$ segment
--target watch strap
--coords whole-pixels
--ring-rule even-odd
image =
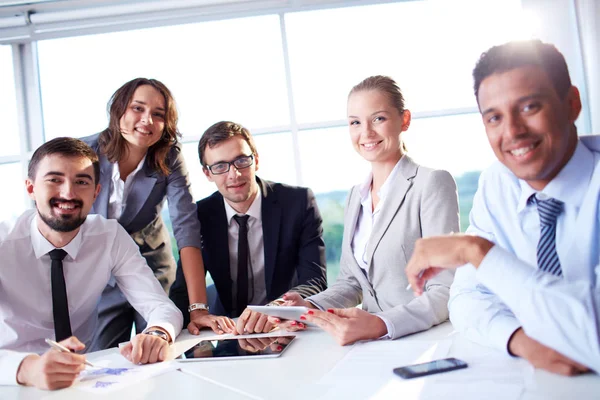
[[[148,335],[155,336],[159,337],[164,340],[168,343],[170,343],[169,336],[167,333],[161,330],[157,329],[152,329],[145,332],[144,333]]]
[[[209,307],[207,304],[203,303],[191,303],[188,308],[188,312],[192,313],[190,312],[197,310],[204,310],[209,311]]]

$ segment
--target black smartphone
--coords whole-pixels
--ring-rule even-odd
[[[460,369],[467,368],[468,364],[461,360],[454,358],[446,358],[425,363],[396,368],[392,371],[397,375],[405,379],[409,379],[439,373]]]

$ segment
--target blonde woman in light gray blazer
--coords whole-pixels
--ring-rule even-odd
[[[447,305],[453,274],[445,272],[427,282],[424,294],[418,298],[407,288],[408,281],[404,270],[413,252],[415,243],[419,238],[459,231],[458,201],[455,181],[447,171],[430,169],[419,165],[405,154],[406,149],[402,141],[402,133],[408,129],[411,119],[410,111],[405,109],[403,96],[397,84],[390,77],[374,76],[366,79],[353,88],[348,97],[348,119],[352,143],[356,151],[371,164],[372,168],[368,178],[350,191],[346,207],[339,278],[327,290],[304,300],[292,292],[284,296],[287,305],[304,305],[311,309],[302,319],[319,326],[332,334],[342,346],[356,341],[383,338],[396,338],[427,329],[446,320],[448,316]],[[292,323],[292,328],[302,329],[304,324]],[[362,309],[354,307],[362,302]]]

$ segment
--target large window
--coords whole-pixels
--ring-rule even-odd
[[[270,127],[290,124],[279,21],[275,14],[259,17],[229,20],[44,41],[38,44],[41,83],[46,139],[64,135],[80,137],[96,133],[107,126],[106,105],[113,92],[125,82],[137,77],[157,78],[167,85],[176,99],[180,113],[180,129],[185,137],[199,137],[207,127],[220,120],[235,120],[249,127]]]
[[[347,94],[354,85],[370,75],[389,75],[397,81],[414,116],[410,129],[403,134],[411,157],[423,165],[450,171],[458,183],[462,229],[466,228],[472,200],[480,171],[494,161],[473,96],[471,71],[479,55],[489,47],[516,38],[526,38],[545,21],[526,20],[519,0],[435,0],[379,2],[346,8],[343,2],[331,2],[333,8],[323,9],[319,2],[300,0],[275,9],[214,15],[215,21],[201,21],[205,16],[198,15],[198,22],[167,26],[130,30],[119,24],[119,32],[99,33],[83,30],[84,35],[41,40],[36,43],[44,127],[36,126],[34,132],[45,132],[46,140],[62,135],[80,137],[97,133],[107,126],[106,104],[115,90],[125,82],[139,76],[157,78],[172,90],[180,113],[179,128],[183,135],[183,151],[191,177],[193,193],[196,200],[213,193],[217,188],[205,178],[197,157],[197,141],[206,128],[219,120],[231,120],[247,126],[255,135],[259,156],[259,176],[265,179],[311,187],[315,193],[323,216],[330,282],[337,276],[345,201],[349,188],[365,180],[371,165],[354,152],[345,123]],[[0,150],[0,168],[14,169],[12,176],[22,179],[13,163],[28,156],[20,148],[10,46],[0,46],[0,115],[9,127],[2,131],[4,145]],[[24,81],[38,83],[36,76]],[[182,15],[190,23],[195,18]]]
[[[470,210],[480,171],[494,160],[477,110],[472,88],[471,71],[480,53],[493,45],[524,36],[520,0],[467,2],[447,1],[415,1],[337,9],[290,13],[285,18],[287,28],[292,82],[297,119],[302,124],[316,125],[325,121],[345,120],[347,95],[351,88],[370,75],[389,75],[395,79],[403,91],[407,108],[413,112],[414,118],[410,128],[404,135],[410,156],[423,165],[451,171],[458,183],[462,230],[466,229]],[[355,154],[350,143],[348,130],[343,122],[339,127],[308,130],[299,132],[300,156],[304,183],[315,190],[323,216],[330,277],[334,278],[337,272],[343,224],[343,209],[348,188],[363,181],[371,166]],[[495,18],[488,18],[493,8]]]
[[[18,216],[25,208],[25,191],[23,171],[20,162],[10,162],[20,158],[20,140],[14,76],[12,50],[10,46],[0,46],[0,87],[0,120],[4,123],[0,133],[0,138],[2,142],[0,149],[0,160],[0,174],[3,178],[3,195],[0,201],[0,221]]]
[[[315,193],[346,191],[354,185],[366,179],[369,169],[369,164],[360,157],[352,147],[347,127],[340,127],[316,129],[299,132],[299,146],[303,177]]]
[[[21,164],[17,162],[18,163],[10,163],[0,164],[0,174],[3,178],[3,194],[0,200],[0,221],[16,218],[18,216],[26,209],[26,200],[25,180],[22,173]]]
[[[468,219],[473,197],[476,191],[480,172],[487,167],[496,159],[488,143],[487,138],[480,115],[476,114],[452,115],[442,117],[415,119],[406,133],[404,139],[408,149],[408,154],[421,164],[432,168],[449,170],[456,180],[458,189],[461,227],[462,232],[468,227]]]
[[[18,127],[18,118],[16,103],[15,85],[13,69],[13,60],[11,52],[12,50],[10,46],[0,46],[0,71],[3,71],[0,75],[0,119],[3,123],[3,127],[0,131],[0,137],[2,141],[2,146],[0,146],[0,156],[20,155],[20,137]]]
[[[299,122],[311,122],[345,118],[345,104],[346,96],[351,87],[369,75],[388,75],[395,78],[404,92],[408,106],[413,112],[468,107],[475,107],[475,102],[472,94],[470,73],[479,54],[490,46],[522,35],[520,20],[520,0],[499,1],[411,1],[379,5],[286,14],[292,80]],[[490,18],[492,8],[494,16]]]

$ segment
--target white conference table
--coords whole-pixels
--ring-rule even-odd
[[[93,399],[97,398],[126,399],[196,400],[201,399],[264,399],[268,400],[319,399],[367,399],[400,398],[404,400],[438,398],[442,390],[446,399],[500,399],[511,398],[540,400],[545,399],[600,399],[600,377],[594,374],[572,377],[564,377],[532,368],[523,360],[517,360],[470,342],[454,331],[452,326],[448,321],[427,331],[384,343],[373,344],[391,351],[381,354],[381,365],[365,360],[365,370],[357,372],[362,379],[352,377],[345,380],[330,372],[350,360],[353,346],[339,346],[329,335],[317,328],[310,328],[302,332],[296,332],[297,338],[279,358],[230,361],[207,361],[179,364],[180,368],[104,395],[96,395],[73,388],[50,392],[27,387],[0,386],[0,399]],[[406,381],[394,376],[386,365],[390,363],[388,355],[395,348],[419,347],[426,344],[446,343],[450,350],[441,356],[461,358],[470,364],[467,369]],[[176,349],[187,347],[199,339],[184,331],[175,342]],[[98,360],[118,350],[112,349],[87,355],[90,361]],[[515,382],[522,374],[524,384],[514,397]],[[200,338],[216,338],[210,331],[202,331]],[[397,366],[405,365],[400,354]],[[358,346],[374,346],[371,344],[359,344]]]

